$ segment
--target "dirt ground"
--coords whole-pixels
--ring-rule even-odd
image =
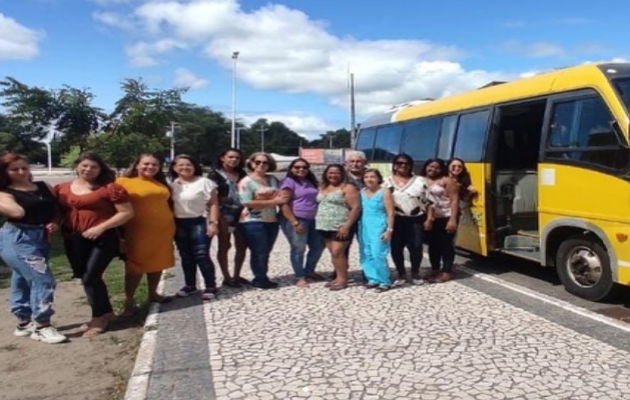
[[[56,314],[53,318],[53,324],[69,338],[69,342],[53,345],[41,343],[28,338],[14,337],[15,320],[9,311],[9,288],[0,289],[0,400],[51,400],[55,399],[72,400],[114,400],[123,399],[127,380],[133,368],[137,351],[143,331],[141,319],[113,322],[108,331],[101,335],[91,339],[82,339],[78,327],[89,319],[90,313],[81,284],[75,280],[71,282],[59,282],[56,292],[55,305]]]

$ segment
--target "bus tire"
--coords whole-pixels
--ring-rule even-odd
[[[599,302],[604,300],[613,295],[616,285],[613,279],[609,256],[604,246],[597,241],[582,235],[571,237],[563,241],[559,247],[556,256],[556,267],[559,277],[567,292],[588,300]]]

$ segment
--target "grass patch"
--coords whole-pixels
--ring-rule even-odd
[[[104,278],[108,288],[112,304],[115,310],[122,310],[124,303],[124,277],[125,273],[124,262],[116,257],[110,264],[105,273]],[[56,280],[64,282],[72,280],[72,271],[66,256],[62,236],[56,233],[53,238],[51,245],[50,267]],[[140,284],[135,297],[140,316],[144,316],[148,310],[148,296],[146,284]],[[6,288],[10,286],[10,281],[11,271],[4,263],[0,263],[0,288]]]

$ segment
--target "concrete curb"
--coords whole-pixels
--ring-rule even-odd
[[[132,372],[127,384],[124,400],[146,400],[148,391],[149,383],[153,369],[154,355],[157,341],[158,317],[160,307],[160,303],[151,303],[149,310],[144,326],[144,331],[138,351],[135,364]],[[163,293],[165,281],[165,275],[163,273],[158,288],[158,293]]]
[[[540,293],[526,287],[511,283],[502,279],[494,277],[490,275],[478,272],[469,268],[457,265],[456,269],[487,282],[492,283],[521,294],[538,300],[573,313],[607,325],[626,332],[630,332],[630,324],[625,323],[572,304],[568,302]]]

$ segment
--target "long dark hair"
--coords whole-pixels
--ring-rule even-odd
[[[168,170],[167,175],[171,180],[177,179],[179,175],[175,170],[175,166],[179,160],[187,160],[193,165],[194,171],[193,176],[202,176],[203,170],[201,164],[195,159],[189,155],[183,154],[181,155],[177,155],[171,163]]]
[[[139,175],[137,168],[140,162],[143,158],[148,157],[153,158],[157,160],[159,165],[158,171],[154,177],[153,175],[153,179],[160,184],[166,187],[169,193],[169,197],[167,201],[170,209],[174,211],[174,204],[172,194],[172,190],[166,178],[166,176],[162,168],[163,164],[162,158],[154,154],[149,153],[145,153],[138,156],[131,165],[125,174],[125,177],[132,178],[138,177]]]
[[[327,166],[323,172],[322,177],[322,182],[321,187],[325,188],[326,187],[330,185],[330,182],[326,176],[329,170],[333,168],[337,168],[341,172],[342,178],[342,184],[348,183],[348,179],[346,171],[343,165],[339,164],[331,164]]]
[[[8,175],[8,169],[10,164],[19,161],[25,161],[28,165],[28,159],[24,155],[10,152],[5,154],[0,157],[0,189],[4,189],[11,185],[12,182]],[[30,179],[32,182],[32,174]]]
[[[166,178],[166,176],[162,168],[163,162],[162,158],[154,154],[149,153],[145,153],[138,156],[133,162],[125,174],[126,177],[133,178],[138,177],[139,175],[137,168],[141,160],[149,157],[158,160],[159,167],[157,172],[153,179],[159,183],[163,185],[170,190],[170,187]]]
[[[286,177],[297,181],[300,179],[293,172],[293,168],[296,163],[299,162],[306,164],[308,171],[305,177],[306,180],[316,187],[320,184],[319,183],[315,175],[310,169],[310,163],[306,160],[302,158],[296,158],[290,163],[288,167],[288,171]]]
[[[238,175],[239,180],[248,175],[245,169],[245,159],[243,154],[241,150],[236,148],[229,148],[219,153],[215,161],[214,166],[215,170],[223,169],[223,165],[222,158],[230,152],[234,152],[240,155],[240,159],[239,163],[235,170]]]
[[[472,184],[472,182],[469,171],[467,169],[466,164],[462,159],[458,158],[451,158],[447,164],[447,173],[450,173],[450,167],[453,162],[457,161],[462,164],[462,170],[458,176],[457,174],[456,180],[460,187],[463,191],[467,191],[468,187]]]
[[[443,177],[448,176],[448,172],[445,161],[439,158],[433,158],[428,160],[424,163],[424,164],[420,174],[421,176],[426,177],[427,167],[432,163],[437,163],[440,167],[441,173],[438,177]]]
[[[115,182],[116,178],[116,174],[105,162],[97,153],[90,151],[86,151],[81,154],[73,163],[73,169],[76,169],[80,163],[86,160],[94,162],[98,165],[100,170],[99,175],[95,178],[94,183],[98,186],[104,186],[111,183]]]
[[[410,174],[413,175],[414,171],[414,162],[413,158],[409,155],[405,153],[400,153],[395,156],[394,157],[392,161],[392,175],[394,175],[396,170],[395,166],[397,161],[401,159],[402,159],[408,163],[410,170]]]

